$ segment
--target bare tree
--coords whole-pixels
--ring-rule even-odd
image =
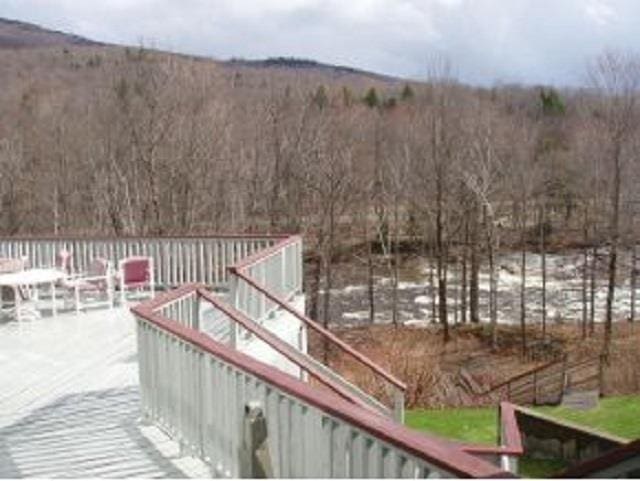
[[[640,82],[640,62],[636,57],[616,52],[605,52],[589,67],[589,77],[592,85],[599,94],[597,112],[593,119],[600,124],[606,136],[608,157],[612,176],[609,201],[611,209],[609,228],[609,248],[608,281],[605,320],[605,328],[603,354],[609,355],[612,328],[613,306],[615,295],[616,277],[620,236],[620,206],[622,195],[621,188],[625,165],[630,154],[627,150],[629,140],[637,127],[637,99]]]
[[[460,174],[467,187],[474,195],[478,204],[482,208],[483,222],[488,256],[490,284],[489,311],[492,334],[492,347],[497,349],[497,296],[498,274],[495,257],[500,241],[498,229],[498,216],[496,209],[500,188],[500,178],[502,174],[503,153],[500,144],[497,128],[496,118],[477,105],[472,127],[472,136],[468,154],[472,160],[463,164]]]
[[[514,155],[511,163],[513,173],[512,180],[513,206],[518,208],[518,216],[513,220],[517,222],[517,227],[520,246],[520,312],[521,350],[523,357],[527,350],[526,328],[527,324],[527,266],[528,232],[531,207],[531,199],[538,188],[539,176],[539,170],[531,160],[534,152],[533,146],[537,133],[531,123],[520,122],[512,126],[511,137],[516,141],[517,145],[513,145]]]

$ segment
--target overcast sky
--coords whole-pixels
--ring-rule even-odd
[[[460,80],[483,85],[517,82],[533,84],[580,85],[584,78],[585,63],[606,48],[629,50],[640,46],[640,0],[227,0],[0,0],[0,16],[37,23],[45,27],[68,31],[100,41],[149,46],[224,59],[232,57],[254,58],[294,56],[347,65],[397,76],[420,78],[426,75],[429,58],[434,54],[448,56]]]

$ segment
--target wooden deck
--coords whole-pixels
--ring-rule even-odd
[[[259,441],[257,431],[246,431],[247,407],[257,414],[254,422],[266,423],[272,472],[281,477],[503,477],[502,469],[450,443],[413,432],[386,415],[375,411],[349,382],[306,356],[306,332],[311,328],[364,365],[393,392],[394,412],[402,413],[405,384],[304,316],[302,288],[302,242],[299,236],[272,238],[245,236],[216,236],[200,238],[55,238],[2,239],[0,253],[6,257],[29,257],[33,266],[52,266],[54,254],[62,249],[74,252],[74,266],[82,272],[91,259],[102,256],[114,262],[131,255],[148,255],[154,258],[156,283],[165,288],[179,286],[134,309],[136,321],[125,308],[18,323],[0,321],[0,477],[205,477],[215,474],[239,476],[254,469],[258,460],[246,449]],[[178,446],[155,426],[162,426],[193,451],[207,455],[213,472],[200,460],[182,455]],[[204,289],[202,285],[228,289],[227,303]],[[231,328],[228,345],[213,340],[226,324]],[[141,403],[154,426],[140,423]],[[322,382],[329,390],[304,382],[308,375]],[[224,313],[221,324],[215,312]]]
[[[179,446],[157,428],[140,422],[135,326],[128,309],[119,308],[112,310],[98,310],[82,315],[68,314],[19,323],[0,319],[0,477],[210,477],[210,471],[200,459],[180,455]]]

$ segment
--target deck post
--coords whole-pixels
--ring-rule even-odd
[[[405,399],[403,390],[402,390],[394,386],[394,395],[393,418],[398,422],[404,425],[404,417]]]
[[[197,291],[192,302],[192,310],[191,315],[192,317],[191,326],[198,331],[201,331],[200,320],[201,304],[200,300],[200,296]]]
[[[237,309],[239,308],[239,302],[238,281],[236,276],[229,276],[229,295],[232,306]],[[240,328],[236,323],[229,321],[229,346],[233,348],[237,348],[238,331]]]
[[[255,478],[270,478],[274,477],[272,464],[268,446],[268,440],[267,425],[262,406],[259,402],[248,402],[245,407],[242,455],[240,461],[240,477]]]
[[[598,385],[599,397],[603,397],[604,387],[604,369],[605,357],[602,353],[598,358]]]

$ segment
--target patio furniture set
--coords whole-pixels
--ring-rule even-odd
[[[72,253],[66,250],[61,250],[56,254],[54,266],[43,268],[30,268],[29,257],[15,258],[0,258],[0,313],[8,314],[19,321],[25,318],[40,317],[41,313],[36,307],[42,300],[43,291],[48,291],[52,316],[56,316],[59,308],[58,302],[63,301],[65,306],[72,304],[77,313],[90,307],[114,307],[116,300],[116,287],[118,291],[120,305],[126,305],[127,293],[146,291],[153,297],[155,289],[152,258],[137,256],[121,259],[115,272],[111,261],[100,257],[91,260],[85,272],[78,272],[74,270]]]

